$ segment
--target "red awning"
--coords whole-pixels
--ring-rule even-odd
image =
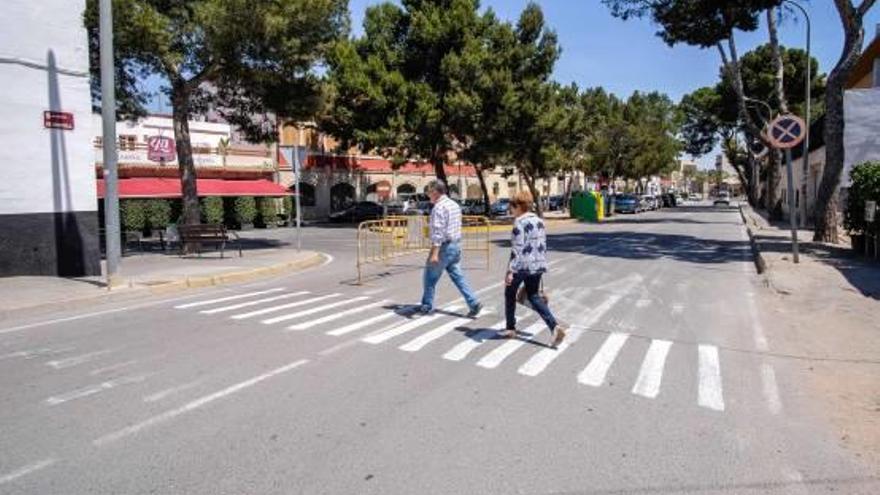
[[[212,179],[197,179],[198,196],[252,196],[275,197],[290,195],[292,193],[283,186],[267,180],[234,180]],[[127,178],[119,180],[119,198],[181,198],[181,189],[180,180],[176,178]],[[105,194],[105,179],[97,179],[98,198],[103,198]]]

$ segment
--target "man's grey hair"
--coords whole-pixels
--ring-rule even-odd
[[[441,180],[435,180],[428,183],[427,188],[428,191],[433,191],[439,194],[443,195],[447,194],[448,189],[445,183]]]

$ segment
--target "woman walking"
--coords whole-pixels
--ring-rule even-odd
[[[512,338],[517,337],[516,324],[516,312],[517,294],[521,286],[523,286],[531,306],[542,318],[551,332],[551,345],[556,348],[565,338],[567,327],[556,320],[548,307],[541,291],[541,282],[543,274],[547,271],[546,248],[546,231],[544,222],[529,210],[534,200],[528,191],[520,191],[510,201],[511,212],[515,218],[512,231],[512,250],[506,276],[505,303],[506,326],[505,337]]]

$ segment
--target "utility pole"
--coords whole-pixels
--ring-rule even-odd
[[[301,159],[301,154],[298,146],[295,149],[294,165],[295,167],[294,175],[295,174],[296,193],[295,197],[296,221],[296,231],[297,251],[301,251],[302,244],[301,241],[301,223],[302,219],[301,202],[301,189],[302,181],[301,172],[302,168]],[[298,145],[304,146],[303,141],[303,129],[302,124],[297,125],[298,131]]]
[[[108,290],[112,287],[117,274],[121,258],[121,243],[118,186],[116,123],[116,109],[112,5],[111,0],[100,0],[99,8],[101,91],[103,134],[102,144],[103,152],[103,174],[105,182],[105,193],[104,204],[105,226],[106,280]]]

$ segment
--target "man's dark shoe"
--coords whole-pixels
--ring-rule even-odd
[[[475,306],[471,307],[467,315],[467,317],[472,318],[476,318],[481,312],[483,308],[483,306],[481,303],[477,303]]]
[[[435,310],[431,307],[424,305],[423,305],[419,307],[418,312],[419,314],[426,315],[430,315],[434,314]]]

